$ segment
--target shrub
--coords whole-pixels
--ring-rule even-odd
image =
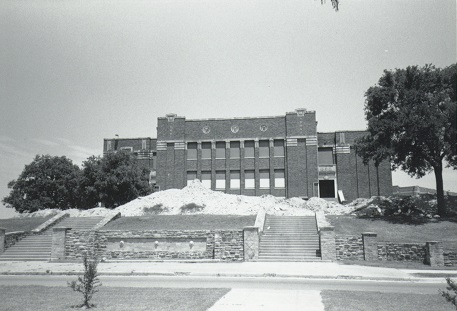
[[[427,222],[430,217],[436,213],[436,206],[432,204],[428,201],[424,200],[420,197],[406,196],[408,197],[393,197],[389,200],[382,201],[379,206],[383,210],[384,218],[395,221],[410,223],[420,223]]]
[[[441,295],[449,302],[453,304],[456,308],[457,311],[457,300],[456,302],[457,296],[457,285],[454,280],[453,280],[448,277],[446,279],[448,286],[446,287],[447,291],[441,291]]]
[[[181,206],[181,213],[185,214],[186,213],[193,213],[198,212],[204,209],[205,207],[205,205],[201,206],[194,203],[191,203]]]
[[[164,212],[168,211],[168,208],[164,208],[162,204],[157,204],[151,207],[144,207],[143,209],[143,213],[146,215],[150,214],[155,215],[160,214]]]
[[[102,285],[98,278],[99,275],[97,271],[98,259],[94,256],[89,257],[86,251],[83,256],[83,260],[84,272],[83,276],[78,276],[78,279],[76,281],[68,282],[67,285],[75,291],[82,293],[84,301],[80,307],[90,308],[95,305],[89,303],[92,298],[94,294],[98,292],[98,288]]]

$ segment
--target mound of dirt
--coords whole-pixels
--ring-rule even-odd
[[[240,215],[255,215],[260,208],[264,208],[267,213],[273,215],[292,215],[301,216],[314,215],[314,212],[321,211],[326,214],[335,215],[351,214],[356,209],[367,203],[367,199],[359,199],[347,205],[343,205],[318,198],[313,197],[306,201],[298,198],[292,198],[288,199],[275,197],[271,195],[265,195],[258,197],[239,195],[226,194],[218,191],[213,191],[204,187],[199,180],[195,180],[186,187],[182,189],[173,189],[157,192],[144,197],[140,197],[112,210],[103,208],[95,208],[88,210],[76,210],[72,209],[67,211],[72,217],[103,216],[109,213],[119,212],[124,216],[141,216],[155,214],[167,215],[188,214]],[[41,216],[45,216],[56,212],[51,210],[44,210],[29,214],[32,218],[35,213]]]

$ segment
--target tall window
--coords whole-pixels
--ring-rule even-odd
[[[284,140],[274,140],[274,157],[284,157]]]
[[[324,147],[322,148],[318,148],[318,164],[321,165],[330,165],[334,164],[332,147]]]
[[[200,145],[202,146],[202,159],[211,159],[211,142],[204,142]]]
[[[147,149],[147,143],[146,139],[143,139],[142,142],[142,148],[143,150]]]
[[[113,141],[109,140],[107,142],[107,151],[111,151],[112,149],[112,142]]]
[[[270,188],[270,171],[268,170],[261,170],[259,171],[260,177],[260,188]]]
[[[259,143],[259,158],[269,158],[269,141],[267,140],[260,140]]]
[[[195,180],[197,177],[197,172],[195,171],[188,171],[187,174],[187,185],[189,185],[191,181]]]
[[[278,170],[274,170],[274,178],[275,188],[285,188],[285,173],[284,169],[276,169]]]
[[[216,142],[216,159],[225,159],[226,143],[224,142]]]
[[[230,142],[230,159],[239,159],[240,157],[240,142]]]
[[[206,188],[211,189],[211,172],[209,171],[202,171],[201,175],[202,177],[202,185]]]
[[[246,170],[245,173],[245,189],[254,189],[255,187],[255,174],[254,170]]]
[[[244,146],[245,154],[245,158],[254,158],[254,141],[245,141]]]
[[[233,189],[240,189],[240,171],[231,171],[230,174],[230,188]]]
[[[188,143],[187,146],[187,160],[196,160],[197,158],[197,143],[195,142],[191,143]]]
[[[226,176],[225,171],[216,171],[216,189],[225,189],[226,187],[225,174]]]

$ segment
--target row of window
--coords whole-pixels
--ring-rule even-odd
[[[106,150],[108,151],[112,151],[112,150],[117,148],[117,140],[113,149],[113,141],[111,140],[107,140],[107,145]],[[146,139],[142,139],[141,142],[141,150],[147,150],[147,141]],[[131,149],[133,152],[133,147],[121,147],[120,150],[126,150]]]
[[[246,170],[244,173],[244,189],[255,189],[255,170]],[[232,189],[240,189],[241,185],[241,177],[239,169],[234,171],[230,171],[229,188]],[[285,174],[284,169],[274,170],[274,188],[285,188]],[[226,171],[216,171],[215,178],[215,188],[218,190],[226,189]],[[259,188],[270,188],[270,170],[259,170]],[[201,181],[204,187],[211,189],[211,171],[201,171]],[[197,178],[197,171],[189,171],[187,174],[187,184]]]
[[[259,158],[270,158],[270,144],[269,140],[259,140]],[[240,148],[240,141],[230,142],[229,159],[239,159],[241,155]],[[254,158],[255,146],[255,141],[244,141],[244,158]],[[226,142],[220,141],[221,142],[216,142],[215,155],[217,159],[226,159]],[[187,144],[187,160],[197,160],[197,142],[191,142]],[[275,157],[284,157],[284,140],[274,140],[273,144],[274,146],[273,151]],[[202,142],[201,147],[202,151],[201,155],[202,159],[211,159],[211,142]]]

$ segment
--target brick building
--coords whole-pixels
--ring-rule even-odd
[[[104,139],[104,152],[114,152],[120,150],[127,150],[136,153],[141,164],[151,170],[151,180],[161,190],[185,187],[188,181],[198,179],[208,188],[234,194],[258,196],[266,194],[282,197],[299,197],[306,198],[319,196],[328,199],[343,199],[350,201],[359,197],[369,197],[375,195],[389,195],[392,191],[392,179],[389,162],[383,162],[377,167],[372,163],[364,165],[361,158],[356,155],[353,145],[356,138],[367,133],[363,131],[342,131],[326,133],[318,133],[315,112],[298,109],[282,116],[222,119],[188,119],[172,114],[158,118],[157,138]]]

